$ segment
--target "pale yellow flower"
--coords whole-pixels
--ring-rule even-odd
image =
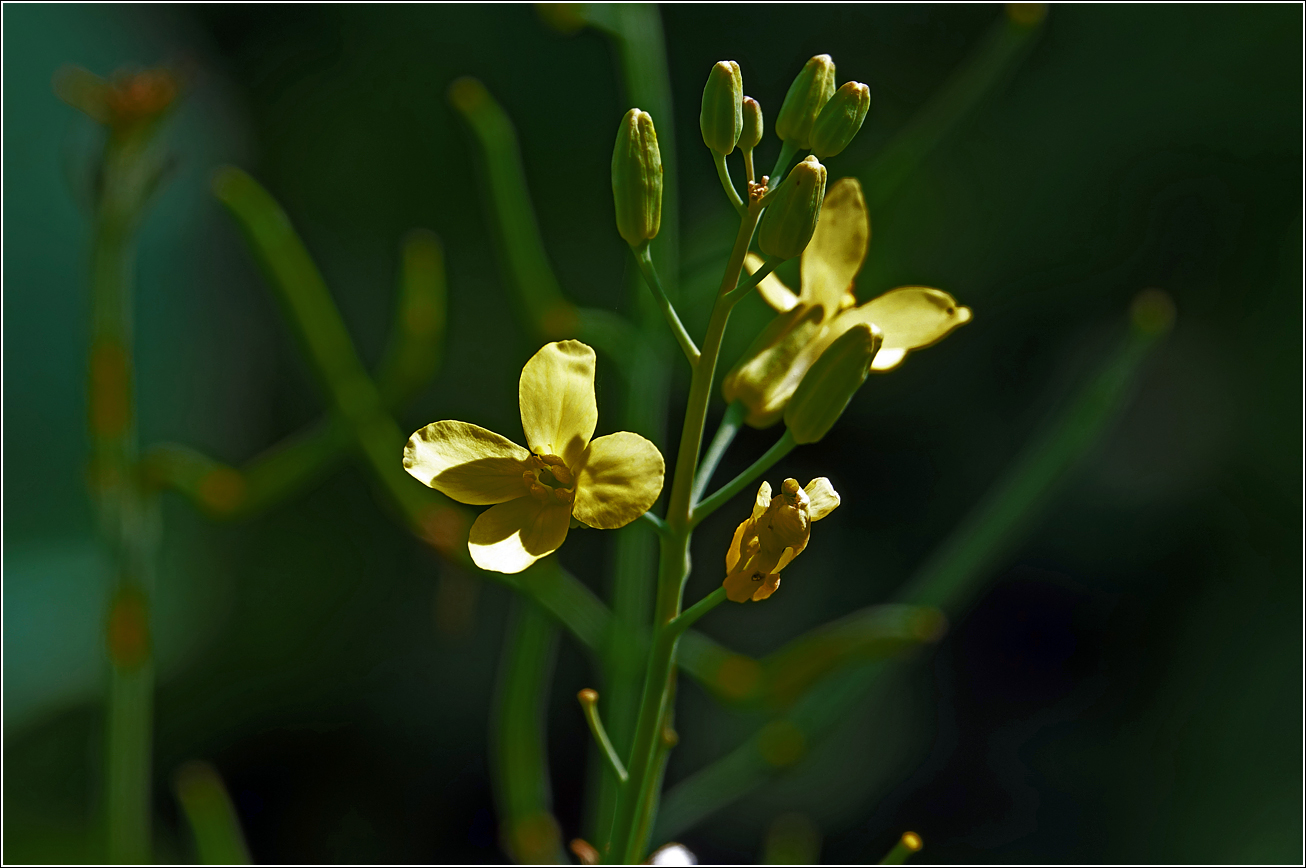
[[[805,549],[810,537],[810,524],[830,514],[840,503],[840,499],[827,478],[819,476],[802,489],[793,478],[784,480],[780,496],[773,498],[770,484],[764,481],[759,488],[751,516],[738,526],[726,555],[726,577],[723,583],[729,599],[736,602],[759,601],[770,597],[780,585],[780,571]]]
[[[771,273],[757,287],[762,298],[780,314],[767,328],[722,383],[726,401],[742,401],[748,408],[748,424],[764,428],[779,420],[788,401],[809,368],[832,342],[858,322],[876,326],[883,333],[883,342],[872,363],[872,372],[883,372],[900,365],[909,352],[932,345],[971,318],[971,311],[940,290],[917,286],[900,287],[858,306],[852,284],[865,259],[871,231],[861,187],[856,178],[843,178],[828,189],[814,235],[801,256],[801,291],[796,294]],[[745,264],[751,274],[761,266],[764,260],[750,253]]]
[[[654,504],[663,486],[664,460],[656,446],[636,433],[620,432],[592,439],[598,416],[594,387],[595,353],[589,346],[575,340],[547,344],[526,363],[519,383],[519,406],[529,451],[499,435],[472,424],[456,421],[437,421],[412,434],[404,451],[404,468],[418,480],[460,502],[477,505],[496,504],[477,518],[470,530],[468,545],[472,560],[482,569],[514,574],[561,547],[573,519],[594,528],[615,529],[631,523]]]

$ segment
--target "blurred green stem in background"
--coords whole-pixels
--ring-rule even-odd
[[[211,765],[203,762],[192,761],[179,768],[174,780],[175,791],[195,840],[198,863],[209,865],[236,864],[250,864],[250,858],[237,816],[221,777]]]
[[[139,471],[133,361],[134,262],[136,233],[149,197],[159,180],[161,168],[154,146],[154,121],[110,125],[101,167],[102,184],[96,208],[91,263],[91,317],[88,390],[91,455],[90,487],[97,509],[101,534],[109,551],[116,587],[105,622],[105,639],[110,665],[105,792],[109,861],[125,863],[151,860],[151,777],[153,678],[150,607],[154,583],[152,553],[158,532],[156,500],[142,488]]]
[[[1045,431],[1033,438],[987,495],[938,549],[937,553],[897,596],[901,601],[915,605],[936,606],[953,617],[960,615],[992,576],[994,565],[1018,540],[1053,493],[1056,486],[1096,444],[1127,403],[1148,357],[1173,322],[1173,307],[1165,294],[1149,289],[1135,300],[1129,332],[1065,409],[1056,416]],[[671,839],[768,780],[776,770],[790,766],[806,753],[806,746],[822,737],[843,719],[883,674],[888,663],[879,660],[841,669],[817,685],[784,716],[776,719],[729,754],[676,785],[667,795],[655,838]]]
[[[1041,4],[1008,4],[999,21],[992,25],[980,44],[881,151],[855,173],[863,180],[868,210],[877,215],[903,184],[936,146],[1001,84],[1023,59],[1038,37],[1046,11]]]
[[[557,644],[556,623],[528,599],[514,595],[505,631],[492,723],[492,760],[499,812],[500,843],[513,859],[523,864],[559,864],[564,862],[560,829],[551,812],[550,791],[546,760],[545,729],[550,684]]]

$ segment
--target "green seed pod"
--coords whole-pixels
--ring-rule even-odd
[[[637,248],[656,237],[660,228],[663,170],[652,115],[634,107],[626,113],[618,132],[612,160],[612,182],[618,232],[632,247]]]
[[[810,368],[795,391],[784,412],[784,420],[795,442],[801,444],[818,442],[833,427],[856,392],[865,381],[871,364],[882,342],[882,333],[872,325],[857,323],[832,343]]]
[[[743,127],[738,143],[739,148],[743,151],[750,151],[758,145],[763,137],[764,127],[764,121],[760,103],[755,99],[745,96],[743,100]]]
[[[812,129],[811,140],[811,151],[823,160],[836,155],[845,149],[860,129],[868,112],[870,101],[870,90],[865,84],[850,81],[842,85],[821,111]]]
[[[800,148],[810,148],[813,125],[823,109],[835,92],[835,66],[830,56],[823,54],[811,58],[793,82],[783,102],[775,123],[775,133],[783,142],[792,142]]]
[[[739,66],[735,61],[722,61],[715,64],[710,73],[703,92],[700,115],[700,127],[704,142],[708,148],[722,155],[728,155],[734,150],[743,126],[742,103],[743,99],[742,80]]]
[[[758,234],[759,247],[766,256],[787,259],[797,257],[808,244],[816,227],[825,192],[827,174],[826,169],[815,156],[809,156],[794,167],[775,191],[761,222]]]

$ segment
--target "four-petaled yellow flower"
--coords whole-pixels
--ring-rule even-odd
[[[759,488],[751,517],[738,526],[726,555],[726,577],[723,584],[731,601],[740,602],[764,600],[773,594],[780,585],[779,572],[804,550],[809,540],[811,523],[827,516],[840,504],[840,499],[827,478],[819,476],[802,489],[793,478],[784,480],[780,495],[773,499],[770,484],[764,481]]]
[[[547,344],[526,363],[519,381],[519,406],[529,451],[503,437],[478,426],[458,421],[436,421],[413,434],[404,451],[404,468],[418,480],[460,502],[477,505],[496,504],[477,518],[470,530],[468,545],[472,559],[481,569],[514,574],[561,547],[573,518],[593,528],[613,529],[628,525],[651,507],[663,489],[664,459],[655,445],[635,433],[621,432],[592,439],[598,416],[594,387],[595,353],[588,345],[574,340]]]
[[[748,409],[747,423],[761,429],[777,422],[805,373],[827,347],[856,323],[872,324],[883,333],[883,342],[871,365],[871,371],[886,371],[899,365],[910,351],[931,345],[971,319],[971,311],[940,290],[914,286],[896,288],[858,307],[852,285],[865,257],[871,231],[861,188],[858,180],[845,177],[828,189],[816,229],[801,258],[801,291],[796,295],[772,274],[761,281],[758,292],[780,315],[766,328],[722,383],[726,401],[742,401]],[[762,266],[762,258],[750,253],[745,263],[750,273]]]

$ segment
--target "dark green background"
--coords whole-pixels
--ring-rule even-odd
[[[772,475],[831,476],[844,501],[770,603],[714,612],[703,629],[735,648],[760,655],[815,624],[890,596],[1105,355],[1139,289],[1161,286],[1177,301],[1177,328],[1142,376],[1127,413],[1061,486],[941,645],[899,671],[889,707],[862,708],[810,762],[683,837],[703,860],[753,860],[775,815],[801,809],[822,826],[824,862],[877,860],[906,827],[924,835],[929,862],[1301,861],[1302,12],[1300,6],[1054,7],[1029,55],[876,211],[861,298],[907,282],[942,287],[975,310],[974,323],[865,388],[821,447],[796,450]],[[592,30],[567,38],[542,25],[530,7],[4,7],[4,859],[12,861],[93,859],[101,740],[99,618],[107,592],[83,487],[88,191],[98,132],[51,93],[51,73],[69,61],[106,75],[126,63],[185,62],[193,84],[168,133],[178,165],[142,232],[137,306],[142,440],[180,439],[238,464],[323,412],[312,379],[206,179],[222,161],[245,167],[281,201],[315,255],[368,362],[378,359],[390,320],[400,236],[416,225],[441,234],[450,270],[450,333],[442,372],[401,420],[410,430],[438,418],[466,419],[516,437],[516,372],[537,346],[512,311],[480,186],[472,137],[443,98],[456,75],[479,76],[516,122],[542,234],[565,291],[582,304],[626,309],[629,259],[613,225],[607,161],[624,103],[609,42]],[[450,604],[472,587],[398,528],[361,468],[348,464],[294,500],[239,526],[215,526],[169,496],[158,607],[157,808],[161,859],[191,853],[167,782],[183,760],[211,759],[227,779],[257,861],[499,861],[484,738],[507,592],[480,584],[469,620]],[[967,57],[1003,12],[999,6],[742,6],[663,9],[676,116],[686,270],[729,248],[728,209],[696,131],[698,96],[711,62],[733,57],[770,119],[801,62],[821,51],[873,91],[871,115],[853,147],[828,163],[832,178],[859,172]],[[586,733],[572,695],[593,678],[585,656],[563,640],[548,731],[557,811],[567,836],[579,833]],[[672,781],[730,748],[737,726],[685,686]],[[603,590],[608,536],[575,533],[560,557],[593,588]],[[714,565],[745,505],[732,505],[701,529],[696,563]],[[745,433],[722,469],[732,473],[768,446],[773,434]],[[616,376],[600,370],[601,429],[616,425]],[[737,347],[765,320],[758,303],[731,324]],[[690,580],[690,599],[709,590],[716,572],[705,566]]]

